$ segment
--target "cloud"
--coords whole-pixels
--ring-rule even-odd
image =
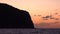
[[[42,15],[37,15],[40,16]]]
[[[57,15],[59,13],[54,13]]]
[[[55,20],[59,20],[59,18],[55,18]]]
[[[50,19],[54,19],[52,16]]]
[[[55,24],[60,22],[54,22]]]
[[[41,18],[45,19],[43,20],[49,20],[47,19],[53,16],[46,16]]]
[[[41,23],[38,25],[43,26],[47,26],[51,24],[47,23]]]

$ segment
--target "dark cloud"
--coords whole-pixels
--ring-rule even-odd
[[[49,20],[47,19],[53,16],[46,16],[41,18],[45,19],[43,20]]]
[[[55,19],[52,17],[50,17],[50,19]]]
[[[42,16],[40,15],[33,15],[36,16]]]
[[[59,20],[59,18],[55,18],[55,20]]]
[[[60,15],[59,14],[59,16],[60,16]]]
[[[49,20],[47,18],[43,18],[43,20]]]
[[[50,18],[52,16],[44,16],[46,17],[41,17],[44,18]]]
[[[54,13],[57,15],[59,13]]]
[[[40,16],[42,15],[37,15]]]
[[[41,23],[38,25],[43,26],[47,26],[51,24],[47,23]]]
[[[53,22],[56,23],[60,23],[58,22]]]
[[[35,14],[34,16],[36,16]]]

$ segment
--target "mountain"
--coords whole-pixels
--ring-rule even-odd
[[[24,10],[19,10],[19,9],[12,6],[8,4],[2,3],[0,3],[0,28],[34,28],[34,25],[28,12]]]

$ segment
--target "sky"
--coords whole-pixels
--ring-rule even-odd
[[[60,28],[59,24],[60,25],[60,18],[59,17],[60,17],[60,0],[0,0],[0,3],[6,3],[11,5],[19,9],[25,10],[29,12],[29,14],[31,15],[31,18],[34,24],[34,25],[36,28],[43,28],[44,27],[44,28],[47,28],[48,27],[48,28]],[[51,24],[49,26],[47,26],[47,24]],[[43,24],[45,25],[43,26]],[[57,25],[56,22],[57,22]],[[41,25],[42,22],[42,25]],[[46,27],[45,24],[46,24]],[[47,24],[46,23],[47,23]],[[52,23],[53,23],[53,24]]]

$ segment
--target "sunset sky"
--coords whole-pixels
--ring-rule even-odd
[[[6,3],[11,5],[19,9],[25,10],[29,12],[31,16],[31,18],[36,28],[60,28],[60,17],[59,19],[60,15],[60,0],[0,0],[0,3]]]

